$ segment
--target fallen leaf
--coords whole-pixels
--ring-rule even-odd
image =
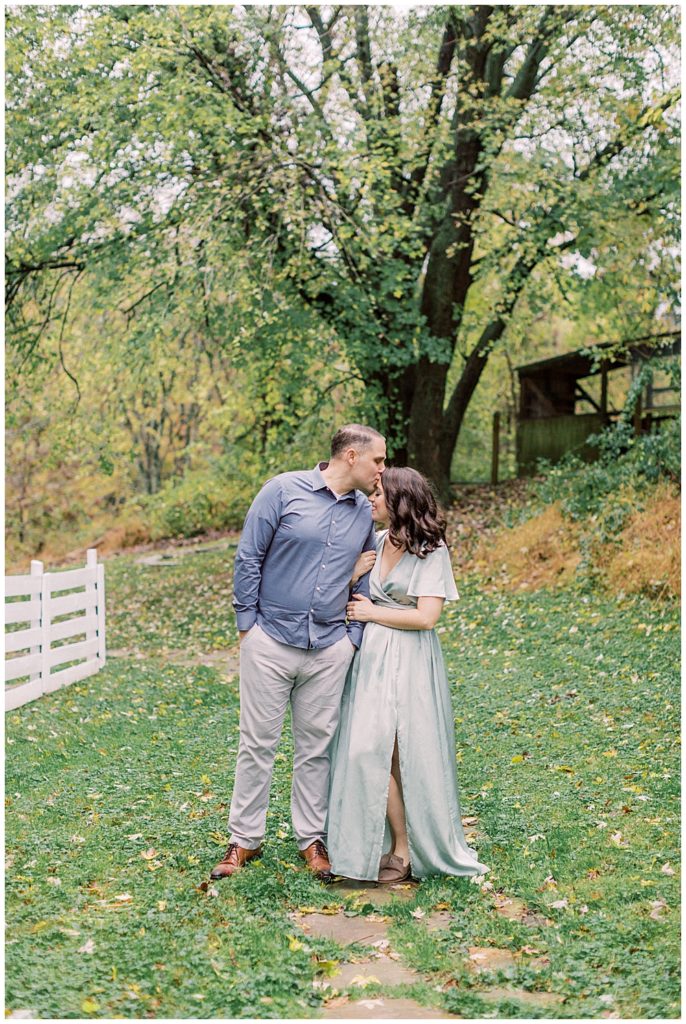
[[[87,997],[82,1001],[81,1005],[81,1009],[84,1013],[88,1014],[92,1014],[96,1012],[99,1008],[99,1004],[93,998]]]
[[[422,919],[425,915],[425,911],[419,908],[418,908],[411,912],[411,916],[417,920]]]
[[[62,883],[60,878],[56,876],[49,876],[47,879],[48,884],[50,884],[56,887],[60,887]]]
[[[355,987],[364,988],[374,984],[380,984],[379,979],[372,975],[368,976],[356,976],[351,980],[350,984]]]
[[[673,876],[675,873],[674,869],[670,865],[669,863],[666,863],[662,866],[661,871],[662,873],[669,876]]]
[[[157,856],[157,852],[155,848],[150,848],[140,853],[140,857],[146,860],[152,860]]]
[[[322,974],[326,977],[330,977],[336,974],[340,961],[335,959],[325,959],[321,960],[317,960],[316,964],[318,972]]]
[[[132,902],[133,898],[130,894],[126,893],[115,895],[114,899],[121,903],[125,903]]]
[[[568,902],[567,898],[563,898],[552,903],[551,906],[554,909],[566,909],[568,906]]]
[[[328,1009],[334,1009],[342,1006],[346,1004],[349,1000],[349,995],[338,995],[326,1001],[324,1005]]]
[[[89,938],[77,951],[78,953],[85,954],[92,954],[95,950],[95,944],[93,939]]]
[[[651,909],[650,918],[656,920],[660,920],[664,912],[668,906],[665,900],[661,898],[650,902]]]

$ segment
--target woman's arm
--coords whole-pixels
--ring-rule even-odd
[[[349,621],[373,622],[397,629],[418,630],[429,630],[434,628],[441,614],[445,598],[435,597],[419,597],[416,608],[400,609],[393,609],[374,604],[368,599],[360,595],[356,595],[347,605],[347,613]]]

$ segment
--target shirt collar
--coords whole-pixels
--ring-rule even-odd
[[[325,461],[317,464],[312,471],[312,481],[313,491],[322,490],[326,490],[333,495],[333,492],[326,482],[322,474],[322,470],[326,469],[329,463]],[[361,492],[353,490],[341,495],[339,500],[343,500],[358,504]]]

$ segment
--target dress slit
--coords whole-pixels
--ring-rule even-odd
[[[406,790],[403,784],[403,780],[406,776],[403,765],[404,756],[403,753],[403,743],[400,738],[400,732],[398,728],[398,722],[396,722],[395,743],[397,743],[398,751],[398,760],[403,804],[408,845],[410,853],[410,867],[412,868],[413,859],[414,859],[412,835],[410,821],[410,815],[408,811],[408,804],[405,794]]]

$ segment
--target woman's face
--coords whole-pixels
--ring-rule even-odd
[[[374,522],[381,524],[385,524],[388,518],[386,504],[383,490],[380,483],[370,496],[369,500],[371,504],[372,518]]]

